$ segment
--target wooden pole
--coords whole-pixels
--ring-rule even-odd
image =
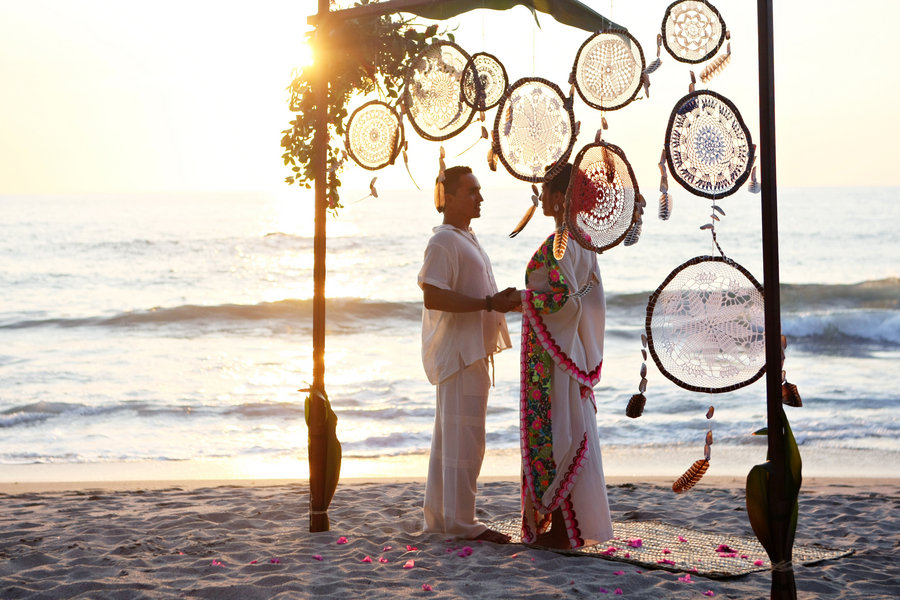
[[[315,122],[314,151],[315,192],[314,265],[313,269],[314,285],[313,312],[313,378],[308,407],[309,440],[308,453],[310,480],[309,528],[311,532],[328,531],[327,505],[325,495],[325,473],[327,456],[325,390],[324,382],[325,308],[327,184],[328,114],[328,88],[327,63],[329,44],[327,28],[319,28],[316,38],[313,92],[315,96]],[[329,9],[329,0],[318,0],[319,17],[327,16]]]
[[[792,544],[788,541],[792,504],[787,500],[785,440],[781,387],[782,350],[781,345],[779,258],[778,249],[774,74],[773,11],[773,0],[758,0],[759,113],[760,127],[759,164],[761,168],[763,269],[765,301],[766,384],[767,396],[768,454],[771,464],[768,493],[770,524],[774,550],[771,592],[771,599],[796,599],[796,589],[793,571],[789,564],[792,558]]]

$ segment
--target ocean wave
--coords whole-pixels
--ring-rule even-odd
[[[832,343],[850,343],[857,341],[892,345],[900,345],[900,312],[880,310],[861,310],[791,315],[782,318],[782,333],[789,338],[795,338],[827,344]]]
[[[255,304],[187,305],[124,312],[111,316],[99,316],[67,318],[53,317],[14,320],[0,325],[0,329],[25,329],[45,327],[100,327],[119,328],[205,323],[240,325],[274,321],[304,328],[312,327],[313,299],[289,299]],[[369,330],[388,326],[387,321],[396,320],[417,321],[421,320],[421,302],[393,302],[352,298],[336,298],[326,300],[326,324],[333,330],[355,330],[363,324]]]

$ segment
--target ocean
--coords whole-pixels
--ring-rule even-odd
[[[124,464],[138,474],[149,465],[183,460],[305,461],[307,433],[301,391],[311,380],[312,195],[303,189],[276,194],[0,196],[0,474],[10,466]],[[900,188],[788,188],[779,190],[779,246],[783,334],[787,335],[786,378],[798,386],[804,407],[785,409],[805,458],[841,451],[881,457],[868,468],[873,475],[900,476],[900,255],[896,231],[900,218]],[[402,460],[427,455],[433,422],[434,391],[425,378],[420,359],[421,293],[415,283],[426,240],[439,220],[427,191],[381,191],[379,199],[345,188],[345,208],[328,220],[326,388],[335,410],[345,459]],[[606,350],[602,379],[596,390],[600,439],[607,449],[694,450],[701,458],[708,405],[715,405],[713,460],[719,447],[750,453],[762,463],[765,441],[750,434],[765,424],[765,379],[728,394],[686,392],[661,375],[650,361],[645,414],[633,421],[623,411],[639,380],[641,336],[648,297],[673,269],[692,257],[713,252],[710,234],[698,228],[708,220],[710,202],[675,189],[672,219],[660,222],[651,196],[639,244],[613,248],[599,257],[608,303]],[[529,184],[508,189],[486,189],[482,215],[472,226],[492,259],[498,285],[523,287],[524,264],[552,227],[539,213],[518,238],[507,236],[529,204]],[[518,448],[519,314],[508,315],[514,348],[499,355],[488,411],[488,448],[514,454]],[[727,214],[717,226],[718,239],[725,253],[763,282],[760,197],[742,191],[718,202]]]

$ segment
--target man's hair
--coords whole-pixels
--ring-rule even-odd
[[[558,192],[565,194],[569,183],[573,167],[572,163],[566,163],[560,171],[547,181],[548,186],[551,193]],[[556,165],[552,165],[547,168],[548,172]]]
[[[445,170],[444,191],[445,195],[451,194],[455,194],[459,186],[460,179],[465,175],[472,173],[472,169],[467,166],[455,166]]]

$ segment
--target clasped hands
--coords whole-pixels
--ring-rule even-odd
[[[492,310],[497,312],[504,313],[521,309],[521,294],[515,287],[508,287],[490,297]]]

